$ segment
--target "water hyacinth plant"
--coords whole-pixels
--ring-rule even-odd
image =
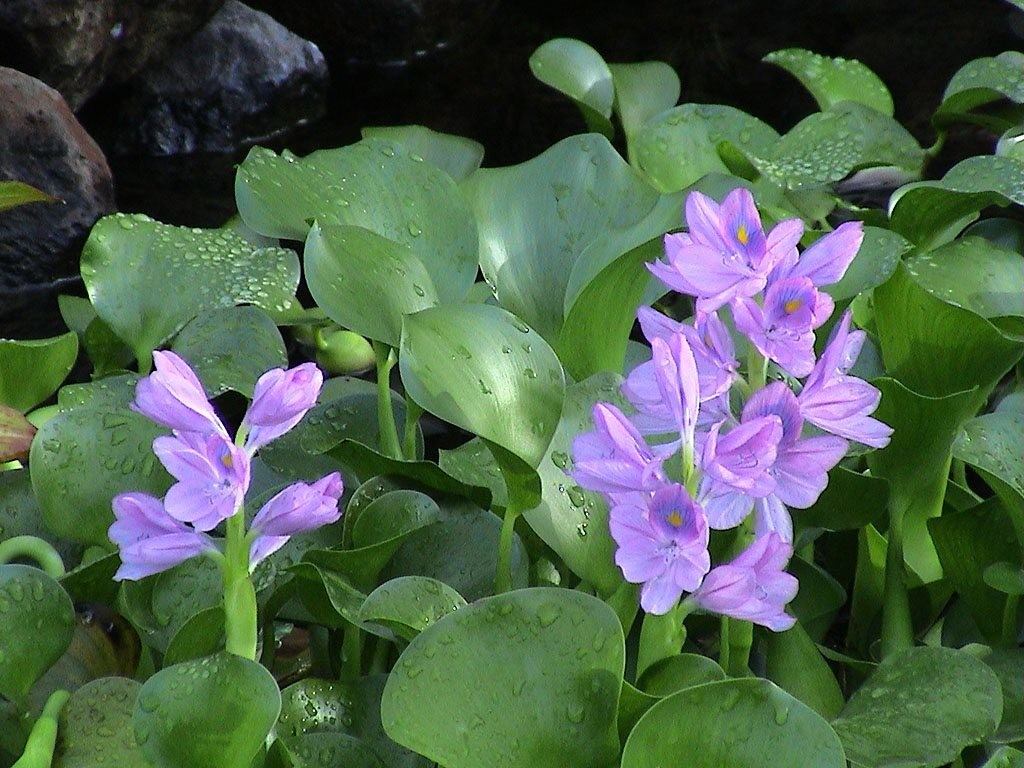
[[[1018,218],[1024,163],[1013,140],[1023,115],[1013,55],[966,64],[935,113],[936,143],[926,149],[896,121],[887,88],[866,66],[789,48],[767,58],[806,85],[820,107],[784,134],[732,106],[681,103],[679,77],[664,63],[610,64],[583,42],[559,38],[540,47],[529,62],[537,78],[575,101],[589,129],[516,166],[486,167],[479,143],[416,126],[368,128],[358,143],[301,157],[254,147],[235,174],[236,217],[217,230],[171,226],[142,215],[116,214],[97,221],[81,254],[84,295],[61,297],[66,335],[0,347],[0,767],[309,768],[647,768],[680,764],[718,768],[1024,766],[1024,656],[1020,602],[1024,589],[1024,239]],[[939,178],[934,162],[947,132],[964,123],[992,133],[992,154],[963,158]],[[897,178],[901,185],[876,206],[849,193]],[[39,206],[43,198],[13,186],[4,194]]]

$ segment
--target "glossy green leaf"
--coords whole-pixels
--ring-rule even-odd
[[[1006,597],[989,586],[984,579],[985,570],[994,563],[1017,557],[1019,550],[1013,528],[998,500],[994,499],[962,511],[946,510],[942,516],[929,521],[928,527],[934,541],[945,576],[967,606],[978,628],[985,637],[993,641],[1000,639],[1002,631],[1002,616]]]
[[[858,102],[886,115],[892,116],[894,109],[892,97],[885,85],[877,75],[858,60],[828,57],[801,48],[790,48],[771,52],[762,60],[780,67],[796,77],[815,99],[822,110],[826,110],[845,101]]]
[[[0,339],[0,403],[25,412],[46,399],[56,391],[73,367],[78,353],[78,340],[76,334],[68,333],[53,338],[34,340],[18,340]]]
[[[546,42],[536,49],[529,59],[530,68],[537,79],[572,99],[580,109],[590,129],[610,137],[614,134],[610,121],[615,94],[611,70],[599,53],[590,46],[579,40],[567,38],[556,38]]]
[[[97,314],[88,298],[66,295],[59,295],[58,302],[61,314],[66,325],[78,335],[80,344],[93,366],[94,377],[99,378],[126,368],[134,358],[132,351]]]
[[[813,640],[801,624],[797,623],[789,630],[782,632],[764,632],[766,677],[826,719],[834,718],[844,706],[844,696],[834,674]]]
[[[802,526],[822,528],[833,531],[858,529],[883,517],[888,499],[888,484],[884,479],[854,472],[843,467],[837,467],[830,472],[827,486],[813,506],[795,513],[795,520]]]
[[[842,741],[848,757],[856,765],[871,768],[912,765],[933,768],[950,763],[967,746],[979,743],[994,732],[999,722],[1002,705],[999,679],[984,663],[969,653],[940,647],[916,647],[885,660],[863,686],[857,690],[833,724]]]
[[[430,578],[418,576],[405,576],[383,583],[368,595],[360,610],[360,620],[381,624],[390,628],[398,635],[410,640],[429,626],[450,613],[465,606],[466,602],[459,593],[444,583]]]
[[[132,714],[141,684],[136,681],[122,677],[108,677],[93,681],[74,692],[60,714],[57,745],[53,767],[58,768],[95,768],[106,763],[115,764],[124,768],[148,768],[149,764],[137,744],[132,727]]]
[[[74,629],[75,615],[71,600],[58,583],[39,569],[19,564],[0,565],[0,623],[4,628],[0,641],[0,694],[17,702],[22,702],[32,686],[64,653],[71,641]]]
[[[1024,453],[1021,449],[1021,436],[1024,432],[1024,411],[1000,406],[994,413],[979,416],[965,423],[962,433],[957,438],[953,449],[955,457],[997,478],[1018,496],[1024,499]]]
[[[553,344],[557,343],[566,312],[566,298],[571,276],[582,259],[593,260],[597,267],[586,271],[591,277],[620,255],[665,232],[679,221],[680,202],[676,197],[666,198],[651,189],[638,172],[628,166],[603,136],[587,135],[567,138],[531,160],[515,166],[481,169],[462,185],[476,215],[480,232],[480,267],[500,303]],[[608,247],[587,251],[592,243],[606,237]],[[577,293],[586,283],[577,283]],[[624,237],[639,232],[642,236]]]
[[[214,654],[224,646],[224,608],[218,605],[201,610],[188,619],[174,635],[167,647],[163,660],[163,666],[168,666]]]
[[[966,309],[985,318],[1024,316],[1024,256],[998,247],[986,240],[976,237],[963,237],[933,251],[914,256],[906,261],[907,270],[917,283],[929,293],[947,303]]]
[[[650,118],[636,134],[631,143],[637,166],[660,191],[668,193],[685,189],[709,173],[729,173],[729,168],[722,156],[721,147],[726,143],[746,158],[767,156],[779,139],[778,133],[764,122],[738,109],[726,105],[682,104]]]
[[[908,131],[891,117],[856,102],[847,101],[834,105],[830,110],[810,115],[799,123],[778,141],[770,151],[754,160],[755,166],[772,181],[789,188],[825,184],[840,180],[856,170],[874,166],[895,166],[910,172],[918,172],[924,160],[924,152]]]
[[[957,121],[969,121],[997,127],[1006,127],[995,116],[972,114],[977,108],[1005,99],[1018,104],[1024,103],[1024,54],[1014,51],[1008,51],[993,57],[984,57],[968,62],[957,71],[946,87],[941,104],[934,116],[935,123],[940,126]]]
[[[1012,743],[1024,740],[1024,649],[1012,648],[1010,649],[995,649],[982,659],[996,673],[1001,685],[1003,702],[1002,715],[999,727],[992,737],[993,742]]]
[[[609,64],[615,92],[614,110],[618,115],[628,142],[632,144],[632,137],[654,116],[677,105],[681,89],[680,79],[674,69],[660,60],[627,64]]]
[[[231,390],[250,396],[258,378],[269,369],[286,367],[288,362],[284,342],[274,322],[259,308],[251,306],[216,309],[204,312],[188,323],[175,338],[171,348],[189,363],[204,384],[207,394],[212,397]]]
[[[202,311],[249,302],[273,312],[290,308],[299,279],[299,261],[293,252],[282,248],[256,248],[234,232],[222,230],[204,230],[166,225],[141,215],[114,214],[96,223],[83,250],[81,269],[89,296],[99,316],[131,347],[141,360]]]
[[[362,138],[376,138],[393,141],[405,147],[410,152],[410,158],[414,160],[418,157],[443,171],[457,181],[466,178],[480,167],[485,151],[481,144],[465,137],[442,133],[420,125],[363,127]]]
[[[81,555],[82,548],[76,543],[61,539],[50,531],[45,524],[40,506],[33,492],[29,471],[25,469],[0,471],[0,541],[22,535],[34,536],[43,539],[55,547],[65,563],[77,562]]]
[[[440,300],[438,291],[428,270],[409,246],[385,238],[369,230],[353,226],[314,225],[309,232],[304,252],[307,284],[315,301],[337,324],[395,348],[400,344],[403,316],[436,306]]]
[[[428,411],[503,448],[531,467],[539,466],[557,426],[564,395],[564,377],[560,363],[548,344],[521,320],[500,308],[484,305],[439,306],[404,318],[400,359],[402,379],[411,398]]]
[[[279,157],[267,149],[253,148],[238,169],[235,186],[237,208],[247,224],[261,234],[304,241],[314,219],[323,226],[331,224],[360,226],[392,241],[408,246],[429,272],[443,301],[460,301],[475,280],[477,269],[477,236],[472,214],[450,176],[395,139],[369,138],[347,147],[317,151],[301,159],[285,154]]]
[[[979,768],[1024,768],[1024,753],[1011,747],[1003,746],[996,750]],[[1016,4],[1015,0],[1008,0]]]
[[[713,682],[685,689],[655,704],[639,721],[627,740],[622,757],[622,768],[656,768],[667,765],[684,764],[693,768],[769,768],[780,765],[795,766],[812,765],[818,768],[844,768],[846,764],[839,741],[827,722],[809,708],[768,681],[754,678]]]
[[[24,182],[13,180],[1,180],[0,185],[0,212],[16,207],[35,202],[55,202],[56,198]]]
[[[386,768],[423,768],[429,763],[426,759],[407,750],[392,741],[383,731],[380,715],[380,700],[388,675],[381,674],[348,681],[331,681],[308,678],[292,685],[282,691],[282,708],[276,731],[280,737],[292,738],[307,734],[327,733],[346,734],[358,738],[368,746]]]
[[[619,751],[615,717],[625,658],[622,630],[613,611],[597,599],[576,591],[557,589],[530,589],[503,594],[471,605],[445,617],[419,635],[403,653],[384,691],[381,714],[386,732],[398,742],[449,768],[474,768],[491,762],[497,754],[507,768],[561,768],[566,765],[613,766]]]
[[[666,697],[686,688],[726,679],[726,674],[716,662],[706,656],[690,653],[682,653],[662,659],[648,668],[638,682],[641,690],[648,694],[659,697]]]
[[[826,291],[836,301],[852,298],[887,281],[895,271],[902,257],[913,248],[912,244],[898,234],[889,230],[867,225],[864,229],[864,239],[860,249],[841,280],[826,287]]]
[[[276,740],[268,753],[265,768],[333,768],[340,765],[350,768],[385,768],[364,742],[355,737],[340,733],[321,732],[295,736],[281,737]]]
[[[132,717],[135,736],[145,756],[157,768],[207,768],[214,765],[226,768],[248,768],[277,720],[281,707],[281,696],[273,676],[259,664],[231,654],[221,654],[178,664],[158,672],[143,685]]]
[[[152,422],[128,408],[138,378],[133,374],[99,381],[76,388],[74,396],[81,399],[80,404],[63,406],[61,412],[41,428],[34,439],[29,462],[33,487],[47,525],[56,534],[75,541],[109,547],[107,529],[114,519],[110,501],[120,492],[139,491],[162,496],[172,481],[152,453],[152,441],[164,431]]]
[[[789,571],[798,578],[800,589],[796,597],[789,605],[789,610],[799,621],[803,630],[816,642],[821,641],[832,624],[841,607],[847,602],[846,590],[827,570],[798,556],[790,560]]]
[[[1024,570],[1018,565],[1005,561],[1001,561],[990,564],[983,572],[983,579],[987,585],[1004,594],[1014,596],[1024,595]]]
[[[892,228],[922,248],[931,248],[951,240],[970,223],[976,220],[980,211],[992,205],[1006,206],[1011,203],[1024,204],[1024,161],[1009,157],[979,156],[965,159],[948,171],[941,180],[921,182],[904,186],[895,192],[889,205]]]

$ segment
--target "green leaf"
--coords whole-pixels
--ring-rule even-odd
[[[1024,570],[1018,565],[1004,561],[991,563],[983,572],[983,579],[987,585],[1003,594],[1014,596],[1024,595]]]
[[[287,367],[288,361],[284,342],[275,324],[265,312],[252,306],[215,309],[202,313],[187,324],[176,337],[171,348],[189,363],[203,383],[208,396],[213,397],[230,390],[249,396],[253,392],[257,379],[269,369]]]
[[[42,191],[26,183],[15,180],[1,180],[0,185],[0,212],[23,205],[35,202],[55,202],[57,199]]]
[[[307,284],[314,299],[335,322],[360,334],[397,348],[400,342],[403,316],[436,306],[440,302],[439,293],[428,270],[407,245],[389,240],[368,230],[353,226],[322,226],[316,224],[310,229],[304,252]]]
[[[483,145],[465,137],[442,133],[420,125],[364,127],[361,132],[363,138],[376,138],[393,141],[405,147],[414,161],[418,157],[445,172],[455,180],[459,181],[467,177],[479,168],[485,152]]]
[[[998,408],[995,412],[974,418],[964,424],[963,432],[957,437],[953,450],[955,457],[998,479],[1020,498],[1024,500],[1024,453],[1021,449],[1021,436],[1024,432],[1024,411],[1007,408]],[[1009,506],[1012,500],[1004,499]]]
[[[726,679],[726,674],[716,662],[705,656],[689,653],[683,653],[664,658],[648,668],[638,682],[641,690],[648,694],[659,697],[666,697],[686,688]]]
[[[362,740],[345,734],[325,732],[286,737],[281,737],[276,740],[268,753],[265,768],[333,768],[340,765],[350,768],[384,768],[382,764]]]
[[[792,574],[797,577],[800,584],[800,590],[789,606],[791,612],[799,621],[803,630],[816,642],[820,642],[832,624],[839,610],[847,601],[846,591],[840,583],[827,571],[816,564],[795,556],[790,562],[789,569]]]
[[[610,122],[615,93],[611,70],[599,53],[584,42],[568,38],[556,38],[543,44],[534,51],[529,60],[531,70],[537,79],[572,99],[580,109],[589,129],[611,137],[614,132]]]
[[[999,129],[1004,129],[1012,124],[992,115],[984,115],[973,112],[978,108],[1005,99],[1018,104],[1024,103],[1024,54],[1014,51],[1008,51],[993,57],[984,57],[968,62],[955,73],[944,91],[942,102],[933,119],[937,127],[960,121],[975,122]]]
[[[984,579],[985,570],[992,564],[1016,557],[1019,551],[1012,526],[998,500],[994,499],[962,511],[946,510],[942,516],[929,521],[928,527],[934,541],[945,576],[967,606],[978,628],[986,638],[996,641],[1002,638],[1002,613],[1005,602],[1005,596],[991,588]]]
[[[43,539],[55,547],[65,563],[76,562],[80,559],[82,548],[77,544],[61,539],[50,531],[45,524],[40,507],[33,492],[29,469],[0,471],[0,541],[22,535],[34,536]]]
[[[530,325],[551,344],[557,344],[567,309],[567,296],[571,278],[581,260],[595,263],[582,266],[589,279],[620,255],[665,232],[679,221],[680,199],[662,196],[650,188],[637,171],[628,166],[603,136],[587,135],[567,138],[536,157],[516,166],[481,169],[461,185],[480,224],[480,268],[502,306]],[[587,252],[593,242],[605,238],[607,245]],[[578,280],[574,293],[577,297],[586,283]]]
[[[96,313],[131,347],[139,360],[148,360],[149,353],[181,329],[191,319],[205,310],[245,303],[255,304],[269,311],[283,311],[292,305],[299,278],[299,261],[292,251],[280,248],[256,248],[234,232],[223,230],[204,230],[166,225],[141,215],[114,214],[96,223],[83,249],[81,272]]]
[[[622,757],[622,768],[657,768],[661,766],[681,764],[694,768],[771,768],[778,765],[824,768],[844,768],[846,764],[838,738],[826,722],[812,710],[768,681],[754,678],[713,682],[685,689],[657,703],[641,718],[627,740]]]
[[[1018,648],[994,649],[982,659],[996,673],[1002,688],[1003,709],[999,728],[990,739],[1000,743],[1012,743],[1024,740],[1024,650]]]
[[[214,654],[223,647],[224,637],[224,608],[218,605],[201,610],[188,619],[173,636],[167,647],[163,660],[163,665],[168,666]]]
[[[1024,161],[1009,157],[979,156],[965,159],[948,171],[941,180],[914,183],[902,187],[894,193],[889,205],[892,228],[922,248],[932,248],[951,240],[970,223],[977,219],[979,212],[990,205],[1006,206],[1011,203],[1024,204]]]
[[[843,693],[835,676],[813,640],[801,624],[797,623],[789,630],[782,632],[764,632],[762,636],[765,642],[766,666],[766,677],[825,718],[830,719],[836,716],[844,705]]]
[[[722,147],[726,144],[746,158],[767,156],[779,139],[778,133],[764,122],[738,109],[725,105],[683,104],[651,117],[635,135],[631,143],[637,166],[657,189],[667,193],[680,191],[692,185],[709,173],[729,173],[729,167],[723,158]]]
[[[385,582],[368,595],[360,610],[361,621],[378,623],[391,629],[398,635],[410,640],[429,626],[450,613],[465,606],[466,602],[458,592],[442,582],[422,576],[405,576]]]
[[[660,60],[636,63],[608,65],[612,76],[615,93],[614,111],[618,114],[628,143],[632,144],[632,139],[648,120],[660,113],[675,106],[679,99],[681,87],[679,77],[672,67]],[[632,148],[630,147],[632,165]]]
[[[47,525],[55,534],[71,540],[108,547],[107,529],[114,519],[110,501],[120,492],[139,491],[162,496],[172,481],[152,453],[152,442],[163,430],[143,416],[128,409],[138,377],[133,374],[105,379],[75,388],[73,393],[80,398],[80,404],[64,406],[58,415],[43,425],[33,441],[29,462],[33,487]],[[62,399],[69,389],[62,390]]]
[[[997,247],[987,240],[976,237],[963,237],[933,251],[914,256],[906,261],[907,271],[921,287],[940,300],[968,310],[987,319],[1012,316],[1024,316],[1024,258],[1019,254]]]
[[[64,653],[71,641],[74,629],[75,615],[71,600],[58,583],[40,569],[18,564],[0,565],[0,623],[4,628],[0,641],[0,694],[16,702],[22,702],[32,686]]]
[[[830,471],[827,486],[813,506],[796,512],[796,521],[802,526],[819,528],[834,531],[859,529],[882,518],[888,499],[888,484],[884,479],[854,472],[841,466]]]
[[[768,53],[762,60],[780,67],[796,77],[815,99],[822,110],[826,110],[845,101],[858,102],[888,116],[892,116],[894,109],[892,97],[885,85],[877,75],[858,60],[828,57],[801,48],[789,48]]]
[[[898,234],[889,230],[867,225],[864,229],[864,239],[860,249],[841,280],[826,287],[826,291],[834,300],[839,301],[852,298],[887,281],[895,271],[902,257],[913,248],[912,244]]]
[[[419,635],[403,653],[384,691],[381,714],[386,732],[398,742],[449,768],[477,768],[500,756],[506,768],[561,768],[566,765],[615,766],[619,750],[615,721],[625,659],[624,642],[619,622],[611,608],[595,598],[572,590],[538,588],[507,593],[475,603],[445,617]]]
[[[477,269],[477,235],[472,213],[449,175],[428,163],[397,140],[369,138],[347,147],[318,151],[300,159],[290,155],[278,156],[266,149],[254,148],[238,168],[235,185],[236,201],[245,223],[263,235],[304,241],[313,219],[323,226],[331,224],[359,226],[392,241],[408,246],[429,272],[443,302],[461,301],[475,280]]]
[[[1024,753],[1011,747],[1003,746],[996,750],[980,768],[1024,768]],[[1020,7],[1018,0],[1010,0],[1008,1]]]
[[[531,468],[539,466],[557,426],[564,396],[564,377],[560,363],[548,344],[517,317],[499,308],[487,305],[441,306],[406,316],[403,327],[400,360],[402,379],[411,398],[424,409],[503,448]]]
[[[865,684],[854,694],[833,724],[852,763],[870,768],[910,765],[935,768],[953,761],[965,747],[979,743],[994,732],[999,722],[1002,703],[999,682],[996,676],[983,662],[966,652],[936,647],[916,647],[883,661]]]
[[[148,768],[148,764],[136,742],[132,727],[132,713],[141,685],[137,681],[122,677],[108,677],[92,681],[74,692],[60,713],[54,768],[93,768],[104,763],[116,764],[125,768]]]
[[[65,324],[78,335],[80,343],[93,366],[95,378],[100,378],[127,367],[134,358],[132,351],[97,314],[90,301],[86,298],[62,294],[58,298],[59,308]]]
[[[369,747],[386,768],[424,768],[428,761],[396,744],[383,732],[380,716],[380,700],[388,675],[381,674],[348,681],[331,681],[308,678],[292,685],[282,691],[282,708],[276,731],[279,737],[292,738],[308,734],[345,734],[358,738]]]
[[[78,339],[74,332],[51,338],[36,340],[18,340],[0,339],[0,403],[25,412],[45,400],[56,391],[73,367],[78,353]]]
[[[147,759],[158,768],[248,768],[277,720],[281,707],[281,696],[274,678],[265,668],[255,662],[227,653],[178,664],[158,672],[143,685],[133,715],[135,737]]]
[[[912,172],[918,172],[924,162],[924,152],[909,132],[891,117],[856,102],[847,101],[835,105],[827,111],[809,115],[780,139],[769,152],[754,159],[754,165],[773,182],[788,188],[826,184],[837,181],[862,168],[877,166],[894,166]]]

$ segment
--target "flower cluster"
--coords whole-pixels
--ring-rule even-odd
[[[324,379],[314,363],[268,371],[257,381],[253,399],[234,441],[215,412],[193,370],[173,352],[154,352],[155,371],[138,383],[132,408],[173,433],[154,440],[153,451],[176,482],[162,499],[138,492],[122,493],[112,500],[116,520],[109,529],[109,538],[119,546],[122,564],[114,578],[136,580],[172,567],[196,555],[219,551],[209,532],[240,511],[249,486],[251,460],[257,450],[294,427],[316,402]],[[247,534],[250,568],[284,545],[296,533],[311,530],[339,519],[338,501],[344,491],[340,474],[333,473],[312,484],[295,483],[271,498],[253,518]]]
[[[741,188],[730,193],[720,205],[696,191],[687,198],[685,209],[688,232],[665,236],[666,261],[649,267],[666,286],[697,300],[693,322],[679,323],[647,307],[637,315],[653,357],[630,372],[621,390],[636,412],[628,416],[612,404],[598,402],[593,411],[594,431],[579,436],[573,445],[573,478],[583,487],[604,494],[610,506],[610,529],[617,546],[616,562],[627,581],[642,584],[641,605],[648,613],[665,614],[688,592],[691,606],[760,624],[779,632],[794,623],[784,608],[797,592],[797,580],[784,571],[792,552],[793,528],[789,510],[811,507],[827,485],[829,471],[844,457],[852,440],[875,448],[887,445],[891,429],[871,416],[881,398],[877,389],[849,373],[864,341],[864,333],[852,330],[849,311],[838,321],[820,358],[814,356],[815,331],[833,314],[834,302],[821,288],[841,279],[862,244],[863,230],[858,222],[845,223],[799,252],[804,226],[799,219],[782,221],[765,234],[752,194]],[[730,562],[713,568],[708,548],[709,530],[742,527],[745,535],[737,539],[747,546]],[[750,348],[745,377],[736,355],[738,342]],[[737,333],[734,339],[723,315],[727,309]],[[769,363],[775,376],[766,385]]]

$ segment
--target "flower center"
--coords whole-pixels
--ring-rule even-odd
[[[792,314],[799,310],[803,305],[803,301],[797,297],[784,303],[783,308],[787,314]]]
[[[745,225],[741,224],[736,231],[736,237],[739,242],[743,245],[747,245],[749,242],[749,234],[747,229]]]
[[[679,528],[683,522],[683,518],[681,513],[679,510],[673,509],[666,517],[667,522],[675,528]]]
[[[233,458],[232,453],[228,452],[221,456],[220,460],[223,466],[229,469],[233,468]]]

